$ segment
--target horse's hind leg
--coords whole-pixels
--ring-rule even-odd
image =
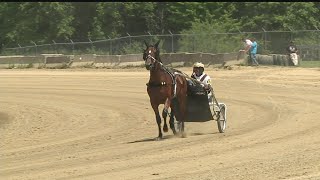
[[[178,134],[176,132],[174,121],[174,111],[171,107],[171,113],[169,122],[170,126],[170,127],[174,135]]]
[[[166,120],[168,112],[165,108],[164,108],[162,112],[162,116],[164,120],[164,124],[163,129],[164,132],[168,132],[168,128]]]
[[[177,100],[176,112],[175,112],[177,120],[178,121],[180,122],[179,133],[180,135],[181,133],[181,137],[186,137],[186,135],[184,131],[185,125],[184,120],[185,122],[186,114],[186,97],[184,96],[180,96]]]
[[[181,116],[180,116],[182,121],[181,124],[181,137],[184,137],[182,138],[186,137],[186,133],[184,132],[185,124],[184,122],[186,117],[186,106],[182,106],[182,105],[180,107]],[[181,101],[181,104],[184,104],[186,103],[185,101]],[[183,99],[182,97],[181,99]]]

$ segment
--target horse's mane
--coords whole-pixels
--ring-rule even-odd
[[[155,59],[156,59],[161,62],[162,62],[160,56],[160,51],[159,47],[156,47],[152,45],[152,47],[155,47],[156,49],[155,57],[156,55]]]

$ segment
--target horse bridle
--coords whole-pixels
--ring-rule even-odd
[[[151,58],[153,60],[149,66],[148,66],[145,64],[147,69],[151,71],[154,67],[154,65],[156,62],[160,64],[161,68],[162,69],[167,73],[170,75],[172,81],[172,85],[174,88],[173,92],[174,96],[173,97],[177,96],[176,95],[176,91],[177,87],[176,82],[175,73],[172,74],[168,69],[162,62],[158,60],[154,57],[150,55],[150,51],[146,57],[144,56],[145,63],[149,58]],[[161,85],[162,86],[166,85],[166,82],[161,82],[160,86]],[[151,84],[147,83],[147,87],[148,86]]]
[[[152,70],[154,67],[154,63],[156,62],[160,64],[162,66],[163,66],[162,62],[158,60],[154,57],[150,55],[150,51],[147,56],[146,56],[144,60],[145,60],[145,65],[148,70]],[[146,63],[148,59],[152,59],[151,64],[150,62],[150,66],[149,64],[148,67]]]

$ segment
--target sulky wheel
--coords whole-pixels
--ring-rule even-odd
[[[220,111],[216,112],[218,113],[217,116],[217,123],[219,132],[222,133],[224,132],[226,128],[227,116],[226,112],[227,110],[226,105],[222,103],[220,104],[219,102],[219,105]]]
[[[175,128],[177,133],[181,133],[183,129],[181,128],[184,128],[184,122],[178,121],[176,121]]]

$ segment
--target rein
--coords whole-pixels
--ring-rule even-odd
[[[174,86],[174,93],[173,97],[176,97],[176,90],[177,86],[176,84],[175,73],[173,74],[169,71],[167,67],[160,61],[155,58],[149,54],[148,54],[147,58],[151,58],[152,59],[156,62],[160,64],[161,68],[167,73],[169,74],[173,83],[172,85]],[[148,83],[145,85],[152,87],[159,87],[167,85],[166,82],[161,82],[161,84],[153,84]]]
[[[174,73],[182,76],[190,80],[195,83],[204,84],[202,81],[199,81],[182,72],[176,72]]]
[[[150,58],[157,62],[162,66],[163,66],[163,63],[159,61],[149,54],[148,54],[147,58]]]
[[[172,74],[164,64],[160,61],[159,61],[149,54],[148,55],[147,57],[152,59],[160,64],[163,70],[165,70],[170,76],[173,82],[173,85],[175,85],[175,92],[176,92],[176,82],[174,76],[175,75],[180,75],[196,83],[205,84],[202,82],[200,82],[191,77],[184,73],[180,71],[181,72],[174,72],[174,75],[172,75]],[[154,86],[158,86],[156,87],[166,85],[166,82],[162,82],[162,83],[158,85],[152,85]],[[149,84],[150,83],[147,83],[147,87]],[[175,94],[177,93],[175,93],[173,93]]]

